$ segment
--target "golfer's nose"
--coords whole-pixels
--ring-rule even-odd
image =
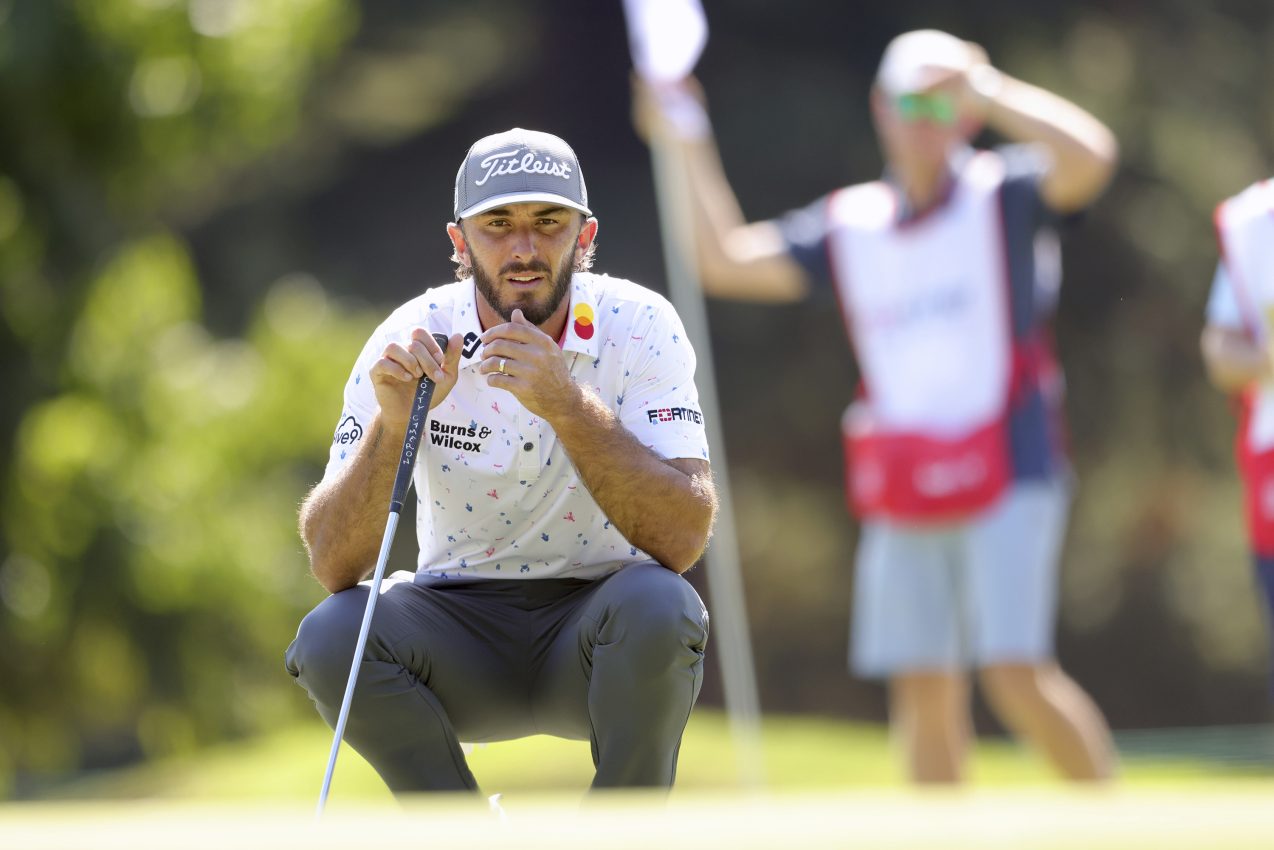
[[[511,246],[513,257],[519,261],[525,263],[530,262],[536,256],[535,231],[530,227],[517,228],[513,234]]]

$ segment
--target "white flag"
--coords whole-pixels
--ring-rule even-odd
[[[634,66],[641,77],[649,83],[667,83],[679,81],[690,74],[703,51],[707,38],[707,26],[700,0],[624,0],[624,5]]]

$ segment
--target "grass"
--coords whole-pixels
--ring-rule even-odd
[[[331,732],[316,721],[254,740],[219,746],[190,756],[82,777],[53,787],[46,796],[55,799],[122,799],[299,801],[315,799],[331,741]],[[778,792],[814,792],[903,788],[902,777],[884,727],[809,716],[766,716],[762,732],[765,788]],[[588,787],[592,771],[588,743],[538,737],[471,748],[467,758],[484,790],[509,795],[551,792],[579,793]],[[1261,770],[1232,758],[1202,758],[1179,745],[1157,747],[1141,732],[1122,763],[1122,783],[1129,786],[1185,787],[1203,782],[1274,789],[1269,763]],[[696,711],[684,739],[679,763],[678,790],[698,792],[725,791],[739,788],[735,750],[725,718],[718,711]],[[1057,787],[1061,784],[1039,758],[1008,741],[979,741],[971,763],[971,785],[981,788]],[[374,803],[390,801],[390,795],[368,764],[351,749],[343,746],[337,765],[331,799]]]
[[[682,746],[678,787],[669,799],[638,794],[583,795],[592,771],[587,743],[535,738],[472,749],[468,759],[485,790],[502,792],[506,815],[496,817],[479,798],[439,795],[395,804],[367,763],[346,747],[342,750],[327,812],[320,824],[311,817],[330,743],[330,732],[316,722],[184,757],[79,778],[50,789],[42,800],[0,806],[0,847],[27,850],[225,850],[344,850],[358,846],[443,847],[464,850],[517,846],[520,850],[678,848],[753,850],[871,847],[875,850],[1118,850],[1133,846],[1170,850],[1264,850],[1274,834],[1274,780],[1263,748],[1272,741],[1270,729],[1230,730],[1219,740],[1212,729],[1131,736],[1125,752],[1121,781],[1107,788],[1078,788],[1059,782],[1036,757],[1004,741],[980,741],[975,751],[971,786],[955,790],[917,790],[903,783],[884,728],[830,719],[770,716],[763,721],[765,788],[740,789],[728,724],[720,713],[697,711]]]

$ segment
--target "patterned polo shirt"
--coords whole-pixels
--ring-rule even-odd
[[[325,475],[330,480],[352,456],[379,407],[368,374],[390,341],[405,344],[414,328],[464,337],[459,379],[449,396],[430,413],[413,478],[417,500],[418,572],[453,578],[597,578],[649,556],[626,541],[592,498],[549,424],[531,413],[507,390],[492,388],[478,371],[482,348],[474,282],[468,279],[428,290],[397,309],[372,333],[350,376]],[[574,381],[590,388],[640,441],[664,458],[708,458],[707,442],[694,379],[695,355],[678,316],[663,296],[629,281],[591,273],[575,273],[571,284],[567,326],[560,342]]]

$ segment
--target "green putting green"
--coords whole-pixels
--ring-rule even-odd
[[[42,797],[58,799],[145,799],[298,802],[316,799],[331,740],[331,732],[316,721],[251,741],[224,745],[186,756],[85,777],[51,786]],[[825,718],[769,715],[763,722],[764,787],[772,792],[901,789],[905,787],[884,727]],[[1235,742],[1228,748],[1200,748],[1198,741],[1218,740],[1221,730],[1198,730],[1194,733],[1139,733],[1119,738],[1124,757],[1118,785],[1125,787],[1196,787],[1201,783],[1235,789],[1254,787],[1274,790],[1274,759],[1260,765],[1236,756],[1257,751],[1255,743],[1228,733]],[[578,794],[588,787],[592,769],[588,743],[540,737],[469,748],[469,764],[487,793],[503,793],[510,800],[525,792]],[[726,718],[717,711],[696,711],[688,729],[680,755],[677,793],[738,789],[740,771]],[[1063,785],[1037,756],[1009,742],[982,740],[971,759],[970,787],[1059,789]],[[387,802],[391,797],[366,762],[346,745],[338,758],[331,801]],[[1274,730],[1257,730],[1248,734],[1273,736]]]

